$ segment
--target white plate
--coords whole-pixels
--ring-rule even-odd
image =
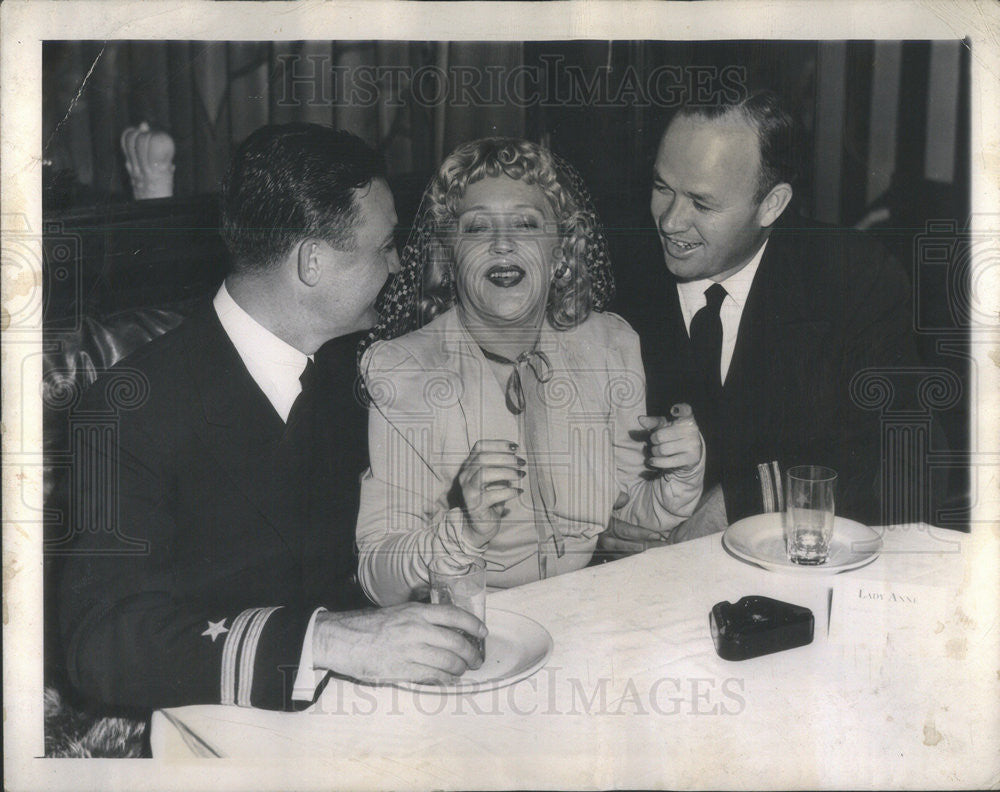
[[[781,513],[774,512],[749,517],[732,524],[723,535],[723,544],[731,553],[744,560],[772,571],[808,574],[835,574],[863,566],[871,562],[879,555],[882,545],[881,537],[872,529],[860,523],[841,517],[835,517],[833,536],[827,561],[823,564],[812,566],[796,564],[788,560],[783,533],[783,517]]]
[[[415,683],[395,683],[399,688],[420,692],[438,694],[471,693],[487,691],[507,686],[531,676],[544,666],[553,648],[553,641],[547,630],[536,621],[520,614],[504,610],[487,608],[486,623],[489,630],[485,645],[485,662],[479,669],[466,671],[455,685],[435,685]]]

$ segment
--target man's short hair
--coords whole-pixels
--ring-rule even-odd
[[[678,110],[676,116],[697,117],[716,119],[731,113],[738,113],[756,130],[759,142],[760,164],[755,201],[761,201],[776,184],[783,182],[795,186],[800,170],[798,145],[795,122],[777,94],[769,90],[756,90],[737,101],[725,101],[710,105],[684,104]]]
[[[309,237],[322,238],[336,249],[351,250],[355,242],[354,229],[359,215],[354,191],[369,185],[375,178],[385,178],[385,164],[381,156],[359,137],[311,122],[262,126],[245,139],[234,154],[222,186],[222,237],[231,254],[233,270],[241,272],[262,271],[275,266],[286,257],[294,245]]]

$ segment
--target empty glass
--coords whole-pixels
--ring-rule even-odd
[[[786,474],[786,510],[784,520],[784,532],[788,559],[794,563],[804,565],[821,565],[827,561],[834,528],[836,471],[822,466],[804,465],[789,468]]]

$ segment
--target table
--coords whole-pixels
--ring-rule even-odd
[[[278,713],[219,706],[184,707],[154,714],[152,729],[153,756],[176,767],[237,765],[254,782],[306,788],[737,788],[919,788],[996,787],[1000,781],[1000,632],[997,628],[997,536],[987,530],[981,538],[918,525],[883,528],[884,550],[869,566],[838,575],[791,575],[769,572],[731,557],[718,534],[488,596],[488,605],[532,616],[551,632],[555,648],[544,670],[502,690],[462,696],[438,696],[332,680],[316,705],[305,713]],[[803,647],[742,662],[722,661],[714,651],[707,618],[713,603],[762,594],[811,608],[816,618],[815,641]],[[198,757],[214,753],[226,758],[209,763]]]

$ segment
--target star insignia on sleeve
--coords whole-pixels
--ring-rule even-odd
[[[224,618],[217,622],[208,621],[208,628],[200,634],[203,636],[211,636],[213,644],[218,636],[229,631],[225,626],[226,619]]]

